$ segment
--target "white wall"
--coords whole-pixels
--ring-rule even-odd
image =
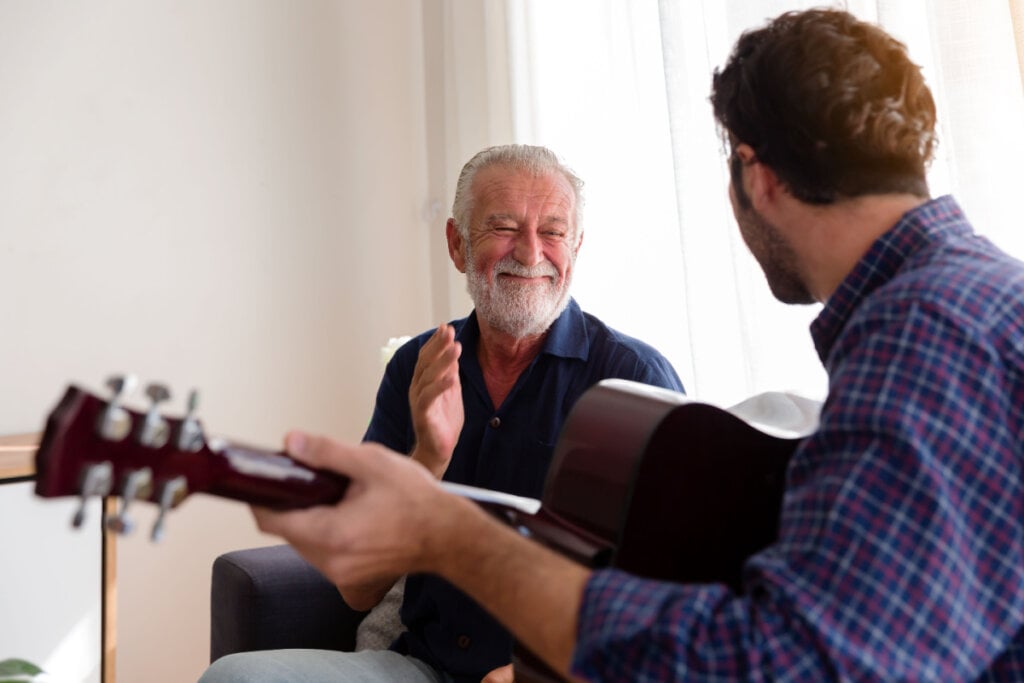
[[[449,197],[434,224],[426,223],[427,173],[421,5],[407,0],[277,2],[273,0],[114,0],[72,3],[45,0],[9,0],[0,5],[0,287],[0,378],[0,434],[36,430],[69,380],[99,389],[108,373],[126,371],[169,383],[176,394],[168,411],[181,411],[185,393],[195,385],[203,394],[201,414],[209,431],[258,444],[276,445],[285,429],[296,425],[352,440],[362,436],[379,376],[378,349],[387,337],[425,329],[436,322],[428,254],[442,235]],[[209,566],[220,551],[270,542],[255,531],[245,505],[195,495],[171,519],[166,541],[154,547],[141,532],[118,542],[117,680],[156,683],[195,680],[207,662]],[[40,540],[52,534],[43,521],[30,517],[18,523],[35,524]],[[144,533],[152,510],[138,510]]]

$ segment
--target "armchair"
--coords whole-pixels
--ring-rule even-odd
[[[353,610],[344,602],[335,586],[285,544],[227,552],[216,558],[212,566],[210,662],[234,652],[282,648],[307,648],[349,651],[354,650],[357,627],[367,613]]]

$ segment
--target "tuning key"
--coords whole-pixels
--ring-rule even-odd
[[[125,398],[133,392],[137,382],[137,377],[130,375],[116,375],[108,378],[106,384],[113,394],[106,408],[101,414],[97,428],[102,438],[112,441],[121,441],[127,436],[131,428],[131,419],[128,413],[121,405]]]
[[[170,429],[168,423],[159,413],[159,404],[170,398],[170,392],[164,384],[152,383],[147,386],[145,393],[151,399],[151,406],[145,418],[139,437],[140,443],[151,448],[160,448],[168,442]]]
[[[202,448],[204,441],[202,431],[196,416],[199,399],[198,391],[193,389],[189,394],[188,405],[188,411],[180,424],[176,444],[178,450],[186,452],[197,452]]]
[[[104,497],[111,491],[113,475],[113,468],[110,462],[102,462],[86,466],[83,470],[82,481],[80,489],[80,504],[73,517],[72,522],[73,527],[80,528],[85,521],[85,510],[88,499],[93,496]]]
[[[148,498],[152,491],[152,471],[148,468],[143,468],[132,472],[125,477],[123,487],[119,495],[122,499],[122,504],[119,512],[107,520],[107,528],[122,535],[130,533],[134,527],[134,523],[127,514],[130,503],[134,500]]]
[[[178,476],[161,484],[157,501],[159,508],[159,512],[151,533],[151,541],[158,542],[164,537],[164,526],[167,513],[170,509],[181,502],[187,494],[187,484],[184,476]]]

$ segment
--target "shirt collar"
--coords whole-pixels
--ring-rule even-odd
[[[574,299],[570,298],[566,308],[552,324],[549,329],[541,353],[562,357],[586,360],[589,354],[589,338],[587,331],[586,319],[582,311]],[[456,334],[456,338],[463,346],[464,352],[469,348],[474,355],[479,340],[480,330],[475,308]]]
[[[589,352],[589,337],[587,333],[586,319],[576,301],[571,297],[565,309],[550,327],[542,352],[552,355],[569,358],[587,359]]]
[[[923,248],[947,235],[969,232],[963,212],[955,200],[947,195],[927,202],[904,214],[894,226],[875,241],[866,253],[840,284],[812,324],[810,330],[819,357],[824,363],[845,324],[859,304],[878,287],[893,279],[909,258]]]

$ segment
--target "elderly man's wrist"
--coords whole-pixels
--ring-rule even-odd
[[[417,445],[410,455],[411,459],[423,466],[429,471],[438,479],[442,477],[447,467],[449,459],[441,455],[430,449]]]

